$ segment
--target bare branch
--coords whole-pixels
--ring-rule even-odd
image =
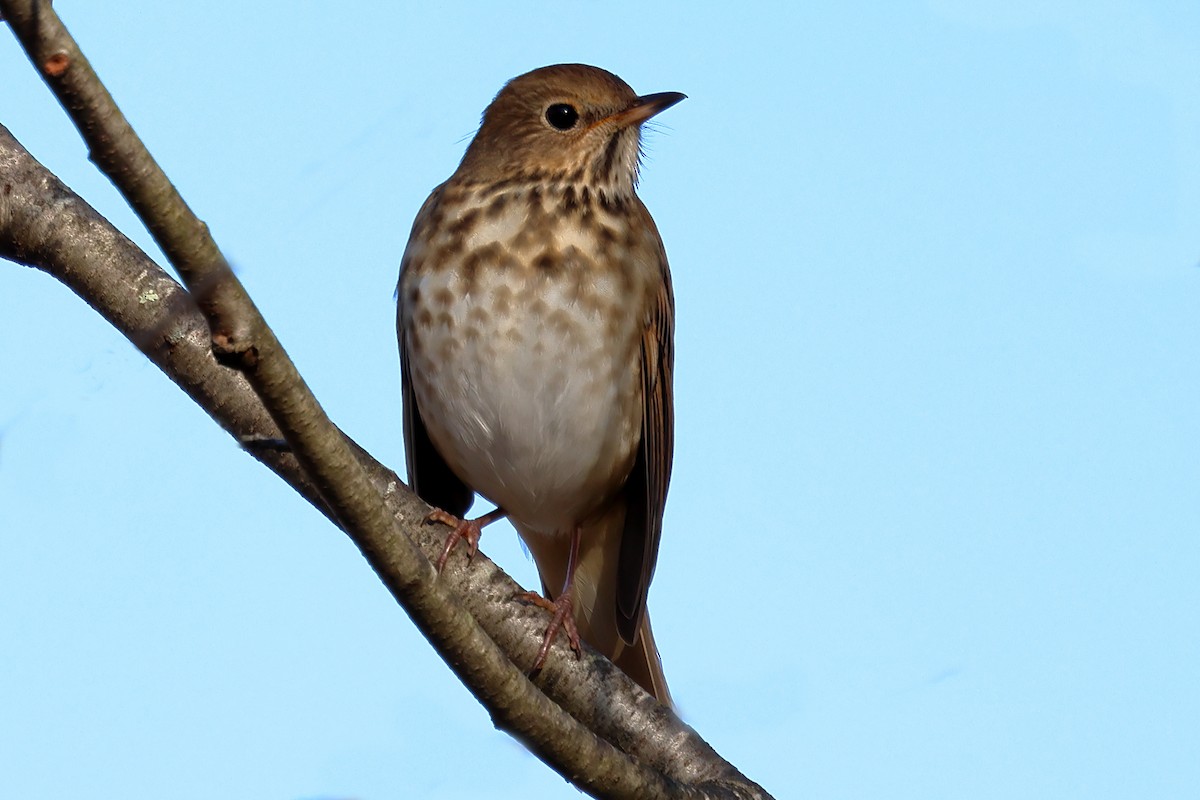
[[[193,292],[191,296],[25,152],[6,131],[0,128],[0,255],[46,270],[67,284],[104,315],[241,442],[284,435],[291,453],[257,447],[255,453],[346,530],[387,586],[462,681],[489,710],[494,720],[567,778],[597,797],[766,797],[765,793],[717,756],[694,732],[638,689],[606,661],[592,654],[581,662],[559,656],[537,677],[544,696],[513,663],[530,663],[542,635],[539,615],[510,601],[517,586],[485,558],[464,570],[458,558],[439,580],[422,551],[435,554],[441,538],[420,524],[427,510],[395,476],[354,445],[330,423],[207,234],[141,144],[47,3],[0,1],[5,18],[88,142],[93,158],[128,199]],[[241,373],[217,365],[209,348],[209,325],[222,356]]]

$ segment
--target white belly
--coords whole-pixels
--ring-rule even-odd
[[[416,302],[406,310],[411,374],[417,404],[432,441],[455,472],[473,488],[529,528],[546,533],[568,530],[604,505],[630,469],[641,428],[640,320],[626,317],[613,325],[609,311],[635,317],[622,302],[618,277],[591,269],[582,291],[566,271],[512,269],[478,270],[468,286],[460,272],[433,272],[420,275]]]

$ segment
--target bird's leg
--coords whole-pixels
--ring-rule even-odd
[[[448,534],[444,548],[435,565],[437,572],[441,572],[456,543],[460,540],[466,540],[468,547],[467,552],[468,562],[472,559],[477,550],[482,528],[506,516],[506,512],[501,508],[497,508],[482,516],[472,520],[462,519],[436,508],[425,517],[425,522],[438,522],[450,526],[454,529]]]
[[[542,668],[552,644],[559,630],[563,630],[578,659],[582,654],[579,635],[573,611],[574,575],[576,569],[582,528],[577,525],[572,532],[564,588],[558,597],[552,601],[535,592],[521,592],[516,595],[516,599],[526,601],[550,611],[552,615],[551,621],[545,633],[542,645],[534,662],[531,672],[535,672]]]

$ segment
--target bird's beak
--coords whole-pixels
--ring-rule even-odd
[[[637,98],[625,109],[609,116],[607,120],[619,128],[624,128],[639,125],[650,118],[685,99],[686,95],[676,92],[663,92],[641,96]]]

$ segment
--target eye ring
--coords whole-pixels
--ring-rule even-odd
[[[579,119],[579,114],[575,107],[566,103],[556,103],[550,105],[546,110],[544,116],[549,125],[559,131],[567,131],[575,127]]]

